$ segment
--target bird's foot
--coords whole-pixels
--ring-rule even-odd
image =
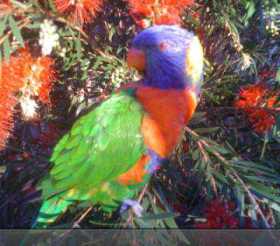
[[[141,217],[142,215],[143,208],[138,201],[129,199],[125,199],[122,204],[122,205],[120,209],[120,213],[124,213],[126,211],[130,208],[132,208],[132,210],[137,217]]]

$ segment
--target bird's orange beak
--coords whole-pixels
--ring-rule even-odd
[[[145,68],[146,63],[145,54],[144,52],[140,50],[135,48],[130,48],[127,55],[127,62],[129,67],[133,67],[137,69],[139,72],[143,72]]]

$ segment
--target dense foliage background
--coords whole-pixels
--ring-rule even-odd
[[[36,183],[47,173],[50,166],[48,160],[54,146],[62,135],[69,130],[76,117],[99,103],[123,83],[135,80],[138,76],[135,71],[128,70],[125,60],[128,44],[138,31],[152,24],[179,24],[198,35],[204,47],[205,59],[205,77],[199,108],[186,130],[182,141],[173,154],[170,163],[161,169],[139,195],[138,199],[144,208],[143,218],[136,218],[131,211],[124,214],[107,215],[85,203],[72,208],[58,222],[56,227],[107,228],[131,227],[136,228],[280,228],[280,117],[279,113],[280,63],[279,29],[280,5],[276,0],[220,0],[206,1],[106,0],[77,1],[55,0],[44,1],[36,0],[0,0],[0,46],[1,50],[0,85],[0,228],[30,228],[40,206],[40,192],[36,190]]]

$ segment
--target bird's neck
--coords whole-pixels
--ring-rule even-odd
[[[189,120],[194,112],[197,104],[197,99],[195,93],[189,89],[168,89],[170,90],[156,88],[147,86],[139,86],[136,91],[136,98],[142,105],[146,113],[144,117],[141,131],[144,137],[145,144],[159,155],[162,157],[167,157],[179,142],[183,128]]]

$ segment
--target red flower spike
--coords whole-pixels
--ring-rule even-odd
[[[97,13],[100,9],[103,1],[101,0],[55,0],[55,5],[59,13],[64,14],[70,14],[70,18],[78,25],[82,25],[85,23],[89,23],[96,15],[96,11]]]
[[[39,90],[38,94],[39,100],[46,104],[50,103],[49,93],[50,93],[52,87],[52,83],[55,77],[55,73],[53,69],[54,61],[52,58],[48,57],[44,56],[46,57],[40,57],[38,58],[36,63],[40,69],[38,70],[41,71],[38,75],[37,73],[38,79],[38,81],[41,81],[41,85],[39,86]]]
[[[195,4],[193,0],[184,0],[180,1],[176,0],[127,0],[129,4],[131,11],[131,15],[135,22],[142,27],[142,20],[147,18],[151,20],[152,24],[158,24],[156,25],[165,24],[180,24],[181,21],[180,16],[185,7]]]
[[[266,103],[268,108],[271,108],[269,109],[273,108],[273,107],[277,102],[277,96],[275,95],[273,96],[271,96],[271,97],[267,99],[267,103]]]
[[[18,64],[11,65],[11,72],[17,72],[16,75],[19,81],[21,81],[21,86],[17,89],[22,89],[23,94],[27,92],[27,95],[38,96],[39,100],[45,103],[49,103],[49,95],[55,75],[54,68],[53,70],[54,60],[50,57],[46,56],[38,57],[33,57],[27,48],[26,49],[22,49],[18,52],[17,56],[19,60]]]
[[[233,210],[234,210],[233,206],[231,202],[224,202],[219,199],[216,199],[211,201],[208,205],[205,210],[205,216],[208,222],[204,223],[196,224],[196,228],[203,229],[226,229],[224,228],[231,229],[238,228],[238,226],[239,222],[237,218],[233,216]]]
[[[243,109],[247,107],[252,107],[257,106],[257,105],[262,99],[267,91],[267,89],[265,85],[261,83],[259,83],[259,84],[247,86],[241,89],[241,90],[239,94],[239,98],[240,99],[236,100],[234,104],[236,108]]]
[[[276,122],[276,121],[273,115],[265,110],[265,109],[260,108],[251,112],[249,115],[249,120],[253,126],[254,130],[259,133],[263,133],[271,129],[271,128]]]
[[[0,150],[3,149],[13,127],[13,112],[14,108],[17,103],[17,99],[16,99],[15,95],[24,85],[24,80],[26,64],[30,62],[31,57],[23,50],[21,55],[20,53],[16,56],[14,55],[10,57],[10,61],[8,62],[5,61],[0,64],[1,67],[0,72]]]
[[[267,95],[269,92],[268,88],[262,83],[258,83],[258,84],[246,86],[247,87],[242,88],[239,94],[239,99],[235,100],[234,105],[237,109],[241,109],[247,114],[249,122],[251,123],[254,130],[258,133],[263,133],[271,129],[276,122],[275,117],[268,109],[272,109],[275,104],[277,100],[277,96],[272,96],[267,99]]]
[[[33,57],[27,48],[23,48],[11,56],[9,62],[5,61],[2,62],[0,70],[0,150],[3,149],[13,127],[13,111],[15,106],[18,102],[18,100],[15,96],[19,91],[22,92],[22,96],[37,96],[44,103],[49,103],[49,93],[52,86],[52,82],[54,78],[54,72],[53,68],[54,61],[49,57],[41,57],[37,58]]]
[[[1,0],[0,5],[0,17],[5,16],[11,13],[12,13],[13,9],[13,8],[12,4],[10,0]]]
[[[13,122],[13,109],[17,102],[15,98],[11,96],[7,95],[5,91],[1,90],[0,95],[0,150],[2,150],[4,148],[6,141],[10,135],[10,132],[14,125]]]
[[[155,19],[154,21],[156,25],[166,24],[167,25],[171,25],[180,23],[180,17],[176,15],[172,16],[174,15],[165,14],[167,15],[163,15]]]

